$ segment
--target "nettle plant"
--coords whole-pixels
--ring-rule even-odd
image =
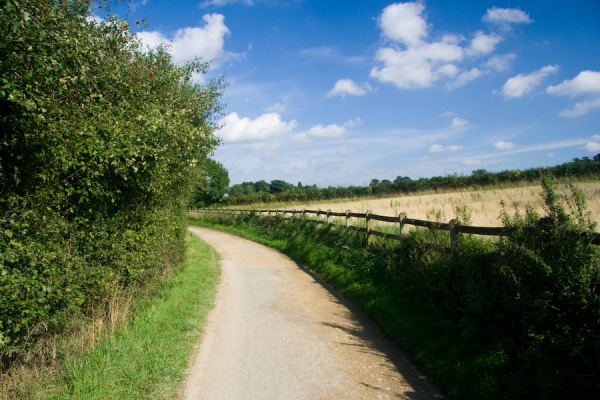
[[[20,350],[26,339],[37,327],[59,325],[65,314],[77,313],[106,301],[106,292],[116,284],[127,285],[142,281],[182,256],[185,228],[183,211],[196,178],[206,175],[201,163],[220,141],[213,134],[220,111],[221,80],[214,80],[205,85],[194,84],[192,73],[205,71],[209,64],[197,59],[182,67],[175,67],[166,48],[145,49],[138,43],[125,22],[113,15],[101,23],[90,18],[92,2],[87,0],[7,0],[0,3],[0,355],[9,358]],[[94,6],[107,8],[107,1]]]
[[[597,360],[600,355],[600,299],[597,292],[597,286],[600,280],[600,253],[597,246],[590,244],[596,225],[586,207],[585,198],[577,187],[570,185],[570,193],[561,200],[551,185],[551,177],[546,177],[542,182],[546,216],[540,216],[529,207],[523,216],[517,212],[511,217],[505,207],[501,217],[504,225],[516,229],[516,234],[499,242],[499,249],[510,260],[510,268],[504,268],[504,274],[510,284],[505,286],[507,303],[505,309],[514,311],[520,318],[513,320],[509,329],[522,345],[514,361],[521,362],[524,368],[533,368],[537,370],[536,382],[539,387],[546,387],[549,393],[565,390],[576,397],[577,391],[597,384],[600,373]]]

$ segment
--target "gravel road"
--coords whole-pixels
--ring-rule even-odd
[[[415,369],[395,346],[385,339],[373,323],[319,278],[281,253],[259,244],[229,234],[202,228],[190,228],[190,231],[215,248],[221,256],[222,273],[214,309],[210,312],[203,336],[190,368],[182,397],[188,399],[240,400],[245,399],[437,399],[443,398],[432,384]]]

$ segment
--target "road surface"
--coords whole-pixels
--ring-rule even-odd
[[[438,399],[443,398],[432,384],[415,369],[401,352],[385,338],[374,324],[318,277],[279,252],[254,242],[221,232],[195,227],[189,229],[214,248],[221,256],[222,273],[215,302],[215,308],[210,312],[203,336],[188,373],[183,395],[185,400],[208,399],[216,400],[321,399]]]

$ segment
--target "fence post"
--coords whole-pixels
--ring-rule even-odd
[[[458,246],[459,239],[458,238],[458,227],[460,223],[458,219],[452,219],[449,223],[449,227],[451,246],[451,247],[454,252]]]
[[[321,209],[319,209],[321,208],[317,209],[316,220],[317,224],[319,221],[320,215]]]
[[[305,219],[306,217],[306,209],[303,209],[302,212],[302,218]]]
[[[329,209],[327,211],[327,224],[330,224],[331,222],[331,215],[330,215],[332,211],[333,210]]]
[[[347,228],[351,225],[350,222],[350,216],[351,210],[346,210],[346,228]]]
[[[372,211],[367,209],[366,214],[366,219],[367,239],[367,247],[370,248],[372,243],[374,239],[374,237],[371,232],[372,230],[372,225],[373,223],[371,217]]]
[[[405,225],[405,220],[407,215],[405,212],[401,212],[399,215],[399,232],[400,230],[399,236],[402,237],[404,225]]]

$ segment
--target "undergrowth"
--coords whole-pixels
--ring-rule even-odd
[[[441,383],[453,399],[560,399],[564,398],[595,399],[600,391],[600,302],[596,289],[600,274],[599,251],[590,242],[595,225],[585,210],[585,200],[575,187],[566,199],[564,208],[547,179],[542,186],[547,215],[541,217],[530,210],[524,215],[512,215],[505,209],[501,216],[503,223],[515,230],[515,235],[496,241],[464,236],[453,254],[430,252],[422,240],[436,240],[437,233],[432,231],[411,231],[401,243],[378,239],[368,251],[365,234],[300,218],[291,220],[255,215],[210,214],[191,223],[230,231],[274,247],[308,266],[374,318],[386,333],[411,354],[429,375]],[[464,208],[457,211],[467,220],[468,212]]]
[[[177,265],[151,287],[142,292],[133,293],[116,287],[108,309],[92,312],[88,318],[71,320],[67,330],[37,341],[9,370],[0,375],[0,399],[170,399],[177,398],[189,362],[214,299],[219,274],[218,256],[214,250],[191,234],[185,261]]]

